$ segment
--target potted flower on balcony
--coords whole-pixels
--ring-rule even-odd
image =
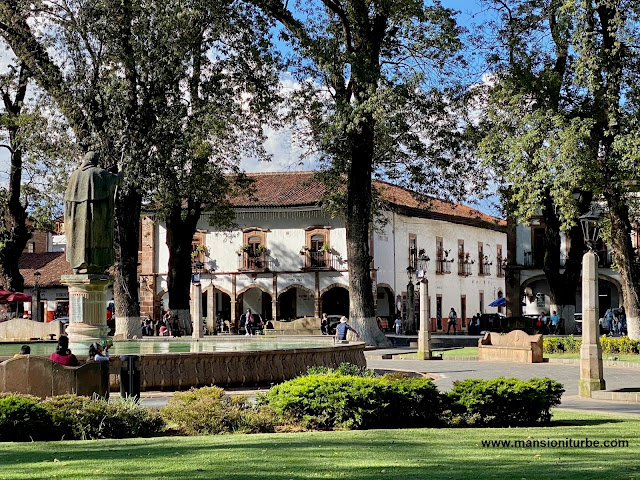
[[[324,252],[330,252],[331,250],[331,248],[328,243],[326,243],[326,242],[322,244],[321,251]]]
[[[243,244],[236,252],[238,256],[242,255],[244,253],[249,251],[249,245],[247,244]]]
[[[268,254],[268,250],[265,245],[261,244],[259,244],[256,249],[255,252],[256,252],[256,256],[260,256],[264,254]]]
[[[305,255],[310,249],[310,247],[306,245],[303,245],[300,250],[299,253],[301,255]]]

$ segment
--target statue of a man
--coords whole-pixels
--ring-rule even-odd
[[[85,156],[81,165],[71,176],[64,196],[65,206],[64,218],[66,241],[66,258],[75,273],[93,273],[102,274],[114,261],[113,237],[114,201],[116,187],[122,176],[122,173],[114,174],[102,168],[97,165],[97,154],[89,151]]]

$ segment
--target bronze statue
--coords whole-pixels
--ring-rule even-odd
[[[85,156],[81,165],[71,176],[64,196],[65,206],[64,218],[66,241],[66,258],[75,273],[91,273],[102,274],[114,261],[113,238],[114,198],[116,187],[123,173],[114,174],[102,168],[97,165],[97,154],[89,151]]]

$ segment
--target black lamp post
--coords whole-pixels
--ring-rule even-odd
[[[34,293],[35,301],[32,300],[32,320],[40,321],[40,279],[41,273],[37,270],[34,274]]]
[[[596,206],[591,205],[589,212],[579,217],[585,242],[589,249],[589,250],[593,251],[599,235],[600,227],[600,215]]]
[[[409,265],[406,270],[408,279],[407,290],[406,316],[405,320],[404,329],[404,333],[414,334],[416,330],[415,325],[415,290],[413,281],[415,277],[416,269],[411,265]]]

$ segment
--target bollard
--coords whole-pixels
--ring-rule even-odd
[[[136,367],[136,362],[140,357],[137,355],[125,355],[120,357],[121,360],[125,362],[120,371],[120,394],[122,398],[132,397],[136,400],[140,400],[140,370]]]

